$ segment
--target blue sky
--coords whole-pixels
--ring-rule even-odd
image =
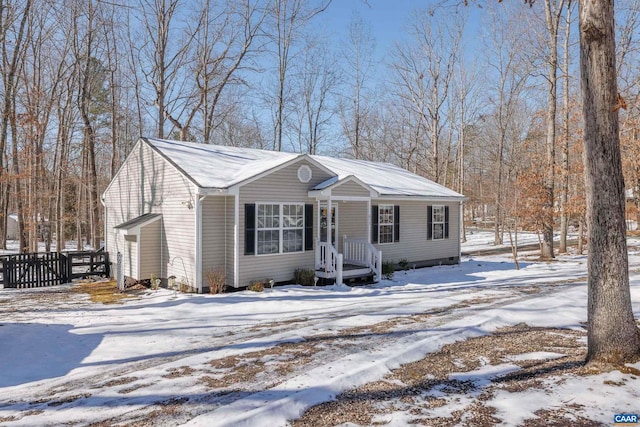
[[[360,15],[371,27],[372,33],[376,40],[376,49],[378,57],[386,54],[396,41],[400,41],[407,36],[406,29],[413,12],[417,9],[428,9],[443,3],[441,0],[333,0],[323,18],[324,23],[336,38],[335,43],[346,39],[349,25],[354,14]],[[465,37],[467,43],[475,38],[483,10],[471,4],[467,9],[470,15],[467,25]],[[446,3],[448,7],[464,7],[460,3],[454,2]]]

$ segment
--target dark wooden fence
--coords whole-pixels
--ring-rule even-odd
[[[68,283],[74,279],[89,276],[103,276],[108,277],[110,274],[108,253],[100,251],[96,252],[80,251],[78,252],[54,253],[35,253],[8,255],[1,256],[1,265],[2,281],[4,288],[30,288],[50,286]]]

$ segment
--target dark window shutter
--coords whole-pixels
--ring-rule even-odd
[[[432,240],[433,224],[433,209],[431,205],[429,205],[427,211],[427,240]]]
[[[305,250],[313,250],[313,225],[314,227],[313,218],[313,204],[305,204],[305,213],[304,211],[305,219],[304,217],[305,223],[304,235],[305,243]]]
[[[378,240],[378,231],[379,219],[378,206],[376,205],[372,207],[372,213],[371,217],[372,223],[372,242],[377,244]]]
[[[256,208],[255,204],[245,204],[245,252],[244,250],[245,255],[250,255],[255,254],[255,234],[256,230],[255,226],[256,222]]]
[[[398,205],[394,205],[394,242],[399,242],[400,240],[400,208]]]
[[[444,236],[445,238],[449,238],[449,206],[445,206],[445,217]]]

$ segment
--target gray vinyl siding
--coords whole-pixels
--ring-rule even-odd
[[[345,235],[349,238],[358,239],[366,239],[370,233],[367,224],[368,207],[367,202],[356,202],[349,201],[345,202],[337,202],[338,208],[338,251],[343,252],[343,239]]]
[[[161,261],[159,255],[161,253],[162,225],[160,219],[141,228],[138,244],[140,248],[139,257],[139,276],[142,278],[161,277],[162,270]]]
[[[121,251],[123,255],[124,267],[124,275],[131,277],[138,277],[138,272],[137,268],[138,264],[138,251],[137,240],[136,236],[123,236],[122,239]]]
[[[339,196],[348,197],[369,197],[370,195],[369,191],[365,188],[358,184],[357,182],[349,181],[332,189],[331,194],[336,197],[341,197]]]
[[[313,217],[314,221],[314,249],[317,236],[317,201],[308,197],[308,190],[333,176],[323,170],[305,161],[298,161],[257,180],[240,187],[240,206],[239,219],[240,229],[239,268],[240,272],[239,287],[247,286],[253,280],[259,280],[267,278],[273,279],[278,282],[292,280],[295,268],[308,268],[313,269],[315,264],[315,254],[313,250],[295,253],[263,255],[244,255],[244,205],[255,203],[301,203],[314,205]],[[302,183],[298,180],[297,171],[302,164],[308,165],[312,171],[312,180],[307,183]]]
[[[209,196],[204,199],[202,209],[202,254],[203,286],[209,286],[206,280],[206,271],[214,269],[224,269],[227,275],[227,285],[233,285],[233,272],[234,254],[233,250],[234,234],[234,196]]]
[[[129,155],[104,194],[106,210],[106,249],[114,263],[117,253],[125,251],[124,238],[116,233],[113,227],[145,213],[161,213],[160,227],[162,239],[158,247],[153,248],[154,254],[145,254],[145,257],[158,257],[160,270],[154,273],[162,277],[176,276],[178,281],[184,281],[195,287],[195,253],[196,187],[178,170],[144,142],[139,141]],[[191,203],[192,208],[188,209],[187,202]],[[134,277],[139,280],[149,277]]]
[[[402,259],[412,262],[441,259],[459,256],[459,203],[451,203],[416,201],[383,201],[373,201],[372,205],[383,204],[392,204],[400,206],[400,241],[388,244],[374,244],[383,254],[383,261],[391,261],[396,262]],[[427,240],[427,209],[428,205],[442,205],[449,206],[449,238],[441,240]]]

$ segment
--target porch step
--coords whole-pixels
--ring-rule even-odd
[[[348,279],[364,277],[368,276],[373,274],[373,272],[369,267],[365,267],[360,265],[350,264],[343,264],[343,279]],[[316,276],[323,278],[335,278],[335,274],[327,273],[322,270],[316,270]]]

